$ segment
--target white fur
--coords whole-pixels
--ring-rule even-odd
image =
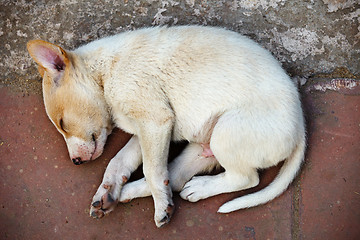
[[[91,159],[92,156],[95,150],[95,142],[86,142],[81,139],[77,137],[72,136],[66,139],[65,137],[65,139],[67,145],[70,158],[73,159],[81,156],[81,158],[86,159]]]
[[[125,33],[95,41],[70,53],[77,61],[70,75],[82,79],[75,79],[88,93],[87,99],[92,99],[100,90],[93,91],[95,87],[94,82],[102,86],[101,97],[98,101],[107,106],[115,125],[136,136],[111,161],[104,175],[104,179],[93,199],[93,203],[104,202],[108,193],[117,200],[123,201],[138,197],[152,195],[155,203],[155,221],[157,226],[163,225],[169,218],[169,208],[172,204],[170,189],[167,185],[169,178],[172,189],[180,191],[180,197],[193,202],[222,193],[237,191],[255,186],[259,183],[257,169],[273,166],[286,158],[286,161],[278,176],[271,185],[259,192],[232,201],[220,207],[219,212],[228,212],[265,203],[282,193],[293,179],[300,167],[305,152],[305,128],[299,96],[296,87],[271,54],[249,39],[236,33],[217,28],[207,27],[185,26],[169,28],[149,28]],[[169,167],[169,175],[167,171],[167,157],[170,140],[186,140],[191,143],[185,150]],[[123,176],[129,177],[129,175],[143,160],[145,179],[125,184]],[[201,172],[207,172],[219,165],[225,168],[225,172],[215,176],[192,177]],[[70,153],[75,153],[79,143],[67,138]],[[214,156],[202,154],[204,144],[209,144]],[[99,109],[95,103],[90,102],[93,109]],[[77,68],[82,70],[82,75],[76,74]],[[91,211],[98,211],[97,203]],[[111,211],[112,207],[104,213]]]
[[[95,159],[101,155],[107,138],[107,134],[105,129],[102,129],[101,133],[96,141],[85,141],[79,138],[74,136],[70,136],[69,138],[64,137],[65,140],[67,145],[70,158],[70,159],[74,159],[78,157],[82,159],[87,159],[91,160]]]

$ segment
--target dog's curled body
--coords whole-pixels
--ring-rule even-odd
[[[118,127],[134,135],[127,145],[111,161],[105,173],[103,182],[94,197],[91,211],[93,216],[101,217],[113,209],[112,200],[126,201],[136,197],[152,195],[155,203],[155,222],[159,227],[169,220],[172,206],[171,189],[179,191],[181,197],[190,201],[197,201],[217,194],[250,188],[259,184],[257,169],[273,166],[286,158],[285,163],[276,179],[264,190],[231,201],[220,208],[218,212],[228,212],[265,203],[283,192],[295,176],[300,167],[305,152],[305,132],[303,116],[297,88],[271,54],[249,39],[236,33],[218,28],[194,26],[149,28],[123,33],[92,42],[71,52],[67,52],[61,77],[58,70],[48,71],[37,55],[40,43],[29,43],[28,48],[33,57],[45,70],[44,82],[49,77],[55,86],[52,91],[59,91],[65,84],[70,84],[72,90],[81,88],[79,101],[85,105],[87,114],[90,119],[94,116],[103,119],[91,124],[92,141],[80,135],[73,135],[68,131],[64,133],[49,109],[50,102],[58,102],[44,86],[44,98],[48,114],[67,142],[71,157],[83,158],[78,150],[70,150],[95,141],[95,152],[102,150],[110,120]],[[170,140],[186,140],[190,143],[183,153],[170,164],[167,172],[167,157]],[[142,163],[146,179],[124,184],[131,173]],[[192,177],[198,173],[207,171],[218,165],[224,166],[225,172],[212,176]],[[66,120],[75,126],[76,122],[67,114]],[[74,139],[82,144],[69,145],[69,140]],[[62,102],[61,109],[67,109],[67,105]],[[202,149],[205,144],[211,149]]]

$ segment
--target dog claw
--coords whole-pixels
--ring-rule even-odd
[[[93,211],[91,214],[92,217],[96,219],[100,219],[101,218],[105,215],[103,211],[99,210],[101,211]]]
[[[101,202],[99,201],[95,201],[97,202],[92,203],[92,206],[96,208],[100,208],[101,206]]]
[[[172,204],[168,204],[168,206],[165,210],[165,214],[166,213],[164,217],[159,221],[157,225],[158,227],[162,227],[166,224],[169,223],[169,222],[174,211],[174,205]]]
[[[156,226],[161,227],[162,227],[168,223],[170,222],[170,220],[171,216],[168,214],[166,214],[159,222],[160,224]]]
[[[167,216],[163,216],[165,217],[161,220],[159,221],[162,223],[168,223],[170,219],[168,215],[165,215]]]

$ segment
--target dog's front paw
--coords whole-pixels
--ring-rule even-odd
[[[101,184],[93,198],[90,210],[90,215],[94,218],[95,218],[99,219],[113,211],[117,204],[119,200],[121,189],[123,185],[124,184],[125,184],[127,180],[127,176],[122,176],[121,180],[119,181],[115,181],[111,183],[106,182]]]
[[[94,218],[101,218],[109,213],[116,207],[118,200],[118,196],[116,196],[116,192],[114,195],[114,187],[117,187],[112,185],[102,184],[93,198],[92,205],[91,203],[90,215]]]
[[[174,211],[174,204],[172,198],[172,193],[171,189],[169,185],[169,181],[167,179],[166,181],[164,181],[165,187],[162,192],[162,193],[166,192],[164,193],[166,194],[161,194],[161,196],[154,196],[153,194],[155,205],[155,215],[154,217],[155,223],[157,227],[161,227],[169,222]]]
[[[169,222],[174,211],[174,205],[172,201],[168,205],[164,210],[156,211],[154,219],[155,221],[155,223],[158,228],[161,227]]]

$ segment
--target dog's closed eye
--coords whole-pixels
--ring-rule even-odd
[[[64,127],[64,123],[62,117],[59,122],[59,125],[62,131],[66,132],[65,128]]]

